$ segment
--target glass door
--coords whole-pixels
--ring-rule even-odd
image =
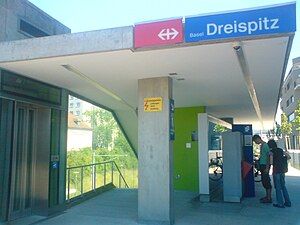
[[[11,193],[10,198],[9,216],[9,220],[12,220],[26,216],[31,214],[32,198],[34,190],[33,180],[34,176],[35,158],[36,128],[36,109],[26,104],[20,103],[16,103],[15,111],[14,132],[12,159]]]

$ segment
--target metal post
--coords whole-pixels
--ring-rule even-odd
[[[83,195],[83,167],[81,167],[81,195]]]
[[[67,171],[68,179],[68,190],[67,194],[68,198],[67,198],[69,202],[70,198],[70,169],[67,169],[68,173]]]
[[[104,163],[104,185],[106,185],[106,163]]]
[[[97,177],[96,165],[92,165],[94,166],[94,188],[93,186],[94,190],[97,188],[97,184],[96,183],[97,179],[95,178],[97,178],[96,175]]]
[[[113,170],[114,166],[112,161],[111,163],[111,181],[113,185],[114,170],[113,172]]]

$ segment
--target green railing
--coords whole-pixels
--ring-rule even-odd
[[[107,186],[105,185],[112,184],[119,188],[129,188],[129,187],[117,164],[113,160],[104,162],[86,165],[71,167],[67,168],[67,182],[66,197],[67,201],[69,201],[80,196],[82,196],[87,193],[95,191],[102,187]]]

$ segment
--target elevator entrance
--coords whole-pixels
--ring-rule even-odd
[[[30,215],[38,209],[43,208],[43,200],[48,198],[48,194],[42,189],[47,189],[48,183],[43,183],[42,180],[43,176],[49,173],[49,166],[44,166],[44,162],[48,162],[49,160],[50,126],[50,114],[51,110],[47,108],[25,103],[15,102],[14,111],[12,143],[11,158],[11,172],[8,214],[8,220],[13,220]]]
[[[14,219],[25,216],[31,214],[31,210],[33,202],[34,188],[34,173],[36,161],[35,153],[36,151],[36,131],[37,133],[36,119],[37,109],[27,104],[17,103],[15,108],[14,131],[13,141],[12,162],[12,172],[10,202],[10,209],[9,213],[10,219]]]

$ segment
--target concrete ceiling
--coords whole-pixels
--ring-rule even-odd
[[[130,49],[94,53],[78,54],[45,58],[0,62],[0,67],[21,74],[67,89],[114,110],[123,124],[127,124],[129,136],[135,136],[137,131],[137,119],[135,112],[138,103],[137,88],[138,79],[154,77],[169,76],[169,73],[177,73],[178,75],[173,76],[175,107],[206,106],[207,112],[217,117],[233,117],[236,123],[253,123],[256,129],[260,128],[260,124],[249,95],[243,73],[239,64],[237,56],[231,42],[202,45],[184,46],[172,48],[132,52]],[[245,40],[241,42],[246,61],[248,65],[252,81],[255,88],[265,127],[270,129],[275,116],[282,76],[285,68],[289,42],[289,36],[265,39]],[[97,88],[97,83],[123,99],[126,103],[119,101]],[[62,65],[69,65],[84,74],[89,80],[83,78],[70,71],[66,70]],[[177,78],[185,78],[179,82]]]

